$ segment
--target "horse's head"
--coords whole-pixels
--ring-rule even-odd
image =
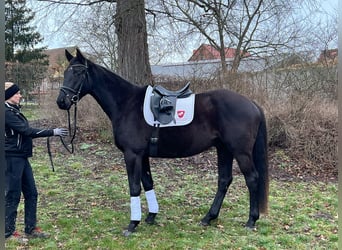
[[[88,61],[77,48],[77,53],[75,57],[70,54],[66,49],[65,54],[69,64],[67,68],[64,72],[64,79],[63,86],[61,87],[59,95],[57,99],[57,104],[60,109],[69,110],[72,104],[75,104],[86,94],[85,89],[85,85],[87,80],[88,68]]]

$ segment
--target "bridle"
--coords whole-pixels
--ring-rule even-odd
[[[67,110],[68,124],[69,135],[72,135],[69,143],[68,144],[72,146],[70,148],[64,140],[62,136],[59,136],[62,144],[67,151],[71,154],[75,153],[74,152],[74,145],[73,143],[76,136],[77,126],[77,105],[80,99],[80,94],[82,90],[84,83],[84,82],[88,80],[88,73],[87,68],[88,70],[87,60],[84,66],[84,64],[75,64],[71,66],[74,67],[84,67],[85,70],[84,79],[82,79],[81,83],[78,89],[78,90],[65,86],[62,86],[60,89],[70,101],[74,107],[74,125],[72,130],[71,126],[70,109]],[[52,158],[52,154],[51,154],[49,137],[47,137],[47,144],[48,152],[52,169],[53,173],[54,171],[54,166]],[[72,93],[74,94],[70,97],[68,91]]]
[[[69,98],[72,103],[76,105],[79,100],[79,96],[83,87],[85,80],[87,80],[88,73],[87,68],[88,70],[87,62],[84,66],[84,64],[76,64],[71,66],[73,67],[77,66],[78,67],[84,67],[86,72],[85,77],[84,81],[83,79],[78,90],[76,90],[72,88],[65,86],[63,86],[59,89],[67,96],[65,97],[69,97],[69,94],[66,92],[68,91],[72,92],[74,95],[70,98]]]

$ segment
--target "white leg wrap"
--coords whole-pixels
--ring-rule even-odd
[[[152,190],[145,192],[145,194],[149,210],[150,213],[158,213],[159,209],[159,207],[154,190],[153,188]]]
[[[131,197],[130,199],[131,211],[131,220],[134,221],[141,221],[141,201],[139,196],[135,197]]]

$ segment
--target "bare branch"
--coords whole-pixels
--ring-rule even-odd
[[[111,3],[115,3],[118,1],[116,0],[102,0],[90,1],[86,2],[81,0],[79,1],[68,1],[60,0],[62,1],[56,0],[36,0],[39,2],[48,2],[53,4],[64,5],[72,5],[85,6],[89,6],[94,5],[100,3],[106,2]]]

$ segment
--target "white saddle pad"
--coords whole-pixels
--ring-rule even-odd
[[[154,116],[151,110],[150,105],[152,104],[150,104],[153,88],[152,86],[148,86],[145,95],[144,103],[143,108],[143,112],[145,120],[149,125],[154,126],[166,127],[177,126],[183,126],[188,124],[192,122],[194,116],[194,112],[195,94],[191,94],[189,97],[177,99],[176,106],[175,115],[175,119],[170,122],[171,123],[166,124],[162,124],[159,122],[154,120]]]

